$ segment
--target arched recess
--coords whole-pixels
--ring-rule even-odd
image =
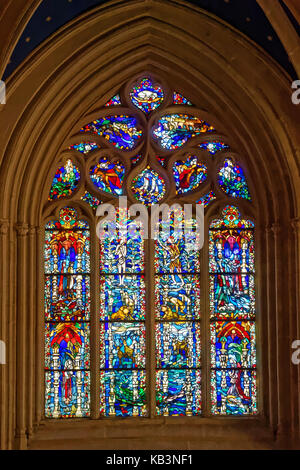
[[[94,9],[62,28],[33,53],[7,83],[7,104],[0,113],[1,137],[0,157],[1,161],[0,181],[2,192],[0,205],[2,264],[1,338],[8,343],[8,365],[2,369],[1,404],[1,446],[26,448],[28,440],[38,447],[40,431],[50,440],[57,436],[65,447],[79,443],[71,437],[82,435],[74,426],[69,443],[64,436],[68,423],[61,424],[59,430],[50,423],[41,428],[40,375],[41,360],[40,353],[42,303],[40,281],[42,275],[39,249],[43,235],[41,219],[44,189],[60,154],[73,134],[113,95],[120,85],[141,73],[149,72],[168,80],[170,86],[184,93],[215,122],[225,135],[230,136],[231,147],[243,155],[256,190],[257,252],[260,269],[258,298],[259,302],[262,379],[262,415],[245,426],[231,421],[193,421],[192,427],[183,426],[174,441],[174,425],[158,419],[160,436],[154,423],[148,427],[144,439],[122,439],[122,426],[114,428],[117,444],[126,448],[146,448],[154,442],[163,447],[244,446],[247,439],[252,444],[264,438],[265,446],[272,446],[272,437],[277,436],[277,446],[299,432],[299,380],[297,367],[291,363],[291,340],[300,337],[297,298],[299,255],[297,249],[299,233],[299,135],[296,128],[300,110],[291,103],[289,79],[269,56],[243,35],[213,16],[183,2],[158,0],[154,2],[135,1],[121,5],[114,3]],[[108,439],[94,440],[94,446],[109,448],[112,444]],[[104,425],[98,424],[96,435],[100,438],[110,434]],[[219,425],[220,441],[214,439],[214,427]],[[230,422],[230,443],[224,436]],[[81,429],[89,436],[89,425],[85,423]]]

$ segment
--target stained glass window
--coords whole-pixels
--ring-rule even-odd
[[[75,209],[66,207],[60,210],[59,220],[50,222],[46,225],[45,238],[45,382],[45,417],[58,418],[87,417],[90,413],[90,233],[88,223],[79,220]]]
[[[86,155],[92,151],[98,149],[99,147],[97,143],[90,141],[88,142],[81,142],[81,143],[70,146],[69,149],[73,149],[78,151],[83,154]]]
[[[153,135],[162,148],[169,150],[176,150],[182,146],[190,139],[198,135],[214,131],[214,127],[202,120],[194,116],[183,114],[167,114],[159,119],[156,126],[153,129]]]
[[[190,101],[181,94],[177,92],[174,92],[173,95],[173,103],[179,105],[185,105],[192,106],[192,105],[191,101]]]
[[[199,148],[200,148],[207,151],[212,155],[214,155],[218,152],[226,150],[230,149],[229,148],[229,146],[223,142],[219,141],[207,141],[200,144],[199,143]]]
[[[137,416],[147,416],[146,385],[146,340],[145,315],[144,245],[141,226],[129,219],[124,211],[119,210],[117,214],[116,226],[118,235],[111,236],[109,230],[100,243],[100,380],[100,416],[120,417]]]
[[[159,107],[163,101],[164,95],[162,88],[158,84],[155,85],[151,79],[147,78],[143,78],[138,84],[133,87],[130,93],[130,96],[133,104],[140,109],[145,113],[149,113]]]
[[[113,96],[105,105],[105,107],[118,106],[119,106],[123,103],[121,103],[121,99],[119,94],[117,94]]]
[[[152,170],[149,166],[144,170],[133,180],[132,185],[132,190],[135,196],[138,201],[146,205],[156,204],[164,197],[166,189],[165,184],[163,179],[157,172]]]
[[[205,208],[206,207],[213,201],[217,199],[217,197],[215,193],[211,189],[211,191],[203,196],[198,200],[197,199],[196,203],[201,204],[203,204]]]
[[[121,195],[123,192],[122,187],[125,174],[125,167],[120,161],[113,163],[109,159],[105,157],[101,157],[97,165],[93,165],[90,169],[90,177],[93,183],[99,190],[117,195]]]
[[[207,168],[203,163],[199,163],[197,157],[193,156],[189,156],[185,161],[176,161],[173,166],[173,172],[178,195],[181,194],[192,191],[199,187],[199,185],[205,181],[207,177]]]
[[[57,171],[54,177],[50,191],[49,197],[49,201],[59,199],[63,197],[70,196],[77,189],[80,178],[80,173],[78,167],[69,159],[64,166],[60,167]]]
[[[155,278],[156,358],[156,393],[157,415],[168,416],[197,415],[201,413],[201,350],[200,327],[200,286],[199,263],[199,252],[191,248],[183,233],[176,232],[173,218],[170,233],[160,232],[157,238],[155,246],[155,262],[156,274]]]
[[[246,171],[235,161],[239,156],[228,157],[230,148],[219,130],[201,118],[201,112],[190,100],[188,95],[169,88],[159,79],[146,75],[122,86],[100,110],[98,105],[90,112],[98,111],[97,119],[87,123],[71,136],[65,148],[72,158],[65,159],[66,151],[60,157],[45,207],[44,285],[45,317],[45,417],[50,418],[93,418],[173,416],[229,415],[248,416],[257,414],[256,371],[256,324],[254,224],[232,204],[232,198],[241,198],[244,211],[253,204],[245,175]],[[119,196],[127,196],[128,208],[133,202],[151,215],[152,205],[165,203],[174,210],[169,223],[161,217],[156,222],[161,230],[156,238],[144,241],[140,209],[134,219],[119,205]],[[199,228],[193,218],[200,208],[199,203],[206,208],[205,217],[210,220],[208,234],[201,252],[195,245]],[[186,203],[193,204],[192,231],[189,235],[176,229],[175,218],[183,230],[184,217],[181,208]],[[115,220],[107,221],[106,203],[117,208]],[[99,221],[104,224],[100,239],[96,227]],[[223,212],[212,216],[221,203]],[[62,198],[67,198],[66,208]]]
[[[211,361],[211,389],[212,413],[216,415],[248,415],[257,413],[256,380],[256,351],[255,328],[254,247],[254,227],[252,221],[242,220],[238,209],[232,206],[227,206],[223,211],[221,218],[216,220],[211,224],[209,238],[210,299]]]
[[[138,124],[136,118],[125,115],[113,115],[98,119],[87,125],[82,128],[81,132],[96,134],[103,137],[115,147],[121,150],[131,150],[136,146],[142,135],[142,130],[138,129]]]
[[[251,199],[246,179],[244,173],[242,169],[239,164],[234,164],[231,159],[226,159],[223,166],[219,172],[219,177],[218,181],[221,188],[224,192],[232,197],[238,198],[242,198],[246,199],[251,200]]]

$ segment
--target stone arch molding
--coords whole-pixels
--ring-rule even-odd
[[[291,365],[289,360],[291,332],[297,331],[297,280],[295,276],[297,259],[299,195],[299,160],[300,142],[296,127],[300,112],[291,102],[289,80],[279,66],[256,45],[240,33],[206,12],[180,1],[156,1],[113,2],[84,14],[62,28],[31,54],[7,83],[7,105],[1,109],[0,181],[2,192],[0,208],[3,266],[1,339],[7,340],[16,334],[16,342],[8,345],[8,365],[1,369],[3,387],[0,393],[3,416],[0,427],[3,447],[25,447],[38,428],[41,418],[40,379],[37,371],[40,366],[39,349],[39,334],[42,299],[37,296],[40,259],[38,249],[42,236],[42,208],[45,201],[42,196],[50,174],[56,166],[60,153],[80,126],[96,115],[98,110],[117,90],[121,84],[144,72],[152,73],[167,81],[170,86],[181,91],[209,116],[243,158],[255,187],[257,206],[258,254],[261,265],[259,295],[261,312],[265,315],[261,322],[261,333],[265,339],[262,349],[262,416],[258,422],[282,438],[299,431],[299,412],[298,373]],[[8,280],[12,281],[13,288],[7,289]],[[285,366],[276,368],[277,361]],[[7,260],[8,246],[11,256]]]

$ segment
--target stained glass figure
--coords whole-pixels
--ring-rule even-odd
[[[219,141],[207,141],[200,144],[199,143],[199,148],[200,148],[207,151],[212,155],[214,155],[218,152],[225,150],[229,150],[230,147],[228,145],[223,142]]]
[[[58,275],[49,275],[45,276],[45,318],[47,321],[68,322],[72,321],[76,322],[89,320],[90,316],[90,280],[88,275],[79,274],[79,275],[60,274]]]
[[[201,414],[201,369],[184,369],[170,370],[166,369],[164,370],[158,370],[156,374],[156,411],[157,415],[168,416],[191,416]]]
[[[86,155],[92,151],[100,148],[97,143],[88,141],[90,142],[81,142],[81,143],[70,146],[69,149],[73,149],[78,151],[83,154]]]
[[[123,219],[120,218],[120,214],[118,214],[117,221],[115,228],[115,232],[111,230],[112,236],[108,231],[108,235],[101,240],[100,247],[100,268],[102,274],[109,274],[142,273],[144,270],[144,262],[143,233],[141,225],[129,219],[127,216]],[[126,237],[122,230],[124,228],[127,232]],[[120,278],[121,285],[124,278]]]
[[[118,94],[114,95],[105,105],[105,107],[117,106],[121,106],[122,105],[120,95]]]
[[[162,231],[159,234],[155,243],[156,246],[155,251],[155,266],[157,273],[175,273],[179,274],[190,273],[199,273],[200,269],[199,252],[196,250],[188,249],[185,238],[175,232],[171,227],[170,233]]]
[[[200,280],[198,276],[182,275],[183,274],[173,275],[168,274],[166,275],[156,276],[155,283],[155,294],[156,318],[164,321],[197,320],[200,318]]]
[[[225,206],[221,218],[213,221],[210,226],[209,243],[210,295],[211,323],[211,387],[212,413],[218,415],[245,415],[257,413],[256,378],[255,370],[256,365],[255,312],[254,267],[254,223],[248,220],[243,220],[237,208],[233,206]]]
[[[133,322],[127,323],[117,322],[106,322],[101,324],[100,339],[100,367],[103,369],[134,369],[136,368],[145,369],[145,327],[143,323],[139,323]]]
[[[61,371],[52,370],[45,373],[45,414],[46,418],[84,418],[90,416],[90,372],[84,371],[73,371],[66,368],[65,370]]]
[[[254,271],[254,235],[252,230],[230,229],[216,230],[210,230],[209,256],[210,256],[210,272],[229,273],[245,273]]]
[[[122,276],[118,275],[111,275],[101,278],[100,295],[100,316],[101,320],[120,321],[128,321],[145,320],[145,290],[144,275],[126,275]],[[112,297],[112,291],[114,294]]]
[[[99,190],[113,194],[117,195],[121,195],[123,191],[122,187],[125,174],[125,168],[123,164],[119,161],[112,163],[109,159],[105,157],[101,157],[97,165],[92,166],[90,170],[90,177],[93,183]]]
[[[136,118],[125,115],[111,115],[98,119],[83,127],[80,131],[82,132],[96,134],[102,136],[115,147],[120,150],[131,150],[137,145],[142,136],[142,130],[140,130]]]
[[[133,179],[131,188],[137,200],[142,203],[146,205],[156,204],[163,199],[166,191],[165,183],[162,177],[155,171],[148,166],[138,176]]]
[[[182,146],[190,139],[198,135],[214,131],[214,127],[202,120],[194,116],[183,114],[167,114],[159,119],[156,126],[153,129],[153,135],[162,148],[169,150],[176,150]]]
[[[70,196],[77,189],[80,179],[80,172],[78,168],[73,162],[69,159],[66,164],[58,169],[54,177],[50,191],[48,201],[59,199],[63,197]]]
[[[100,415],[104,416],[115,417],[147,416],[146,385],[146,375],[144,371],[140,370],[122,370],[118,371],[100,371]]]
[[[200,328],[199,323],[193,322],[181,322],[168,321],[156,324],[156,346],[157,350],[156,354],[157,360],[157,368],[183,368],[187,367],[192,368],[200,367],[200,357],[201,353],[200,338]]]
[[[58,369],[63,370],[67,368],[74,370],[85,369],[89,369],[89,323],[70,323],[64,322],[62,323],[47,323],[46,326],[45,349],[45,355],[46,359],[45,364],[45,369]]]
[[[100,242],[100,370],[101,381],[100,398],[100,414],[104,416],[118,416],[126,417],[147,415],[146,386],[146,344],[145,311],[144,249],[143,229],[140,222],[130,219],[126,209],[118,208],[114,224],[110,227],[108,222],[106,235]]]
[[[87,417],[90,412],[90,357],[89,348],[90,326],[90,234],[87,222],[79,219],[76,210],[70,207],[65,207],[60,210],[58,220],[51,221],[46,224],[45,239],[45,348],[45,417],[54,418]]]
[[[205,208],[206,207],[214,200],[217,198],[215,192],[211,190],[210,192],[206,194],[198,200],[197,199],[196,203],[201,204],[203,204]]]
[[[137,85],[133,87],[130,93],[130,96],[133,104],[140,109],[145,113],[149,113],[159,107],[163,101],[164,95],[162,88],[158,85],[154,85],[153,81],[149,78],[143,78]]]
[[[210,275],[211,300],[211,315],[221,318],[236,318],[253,318],[255,311],[255,309],[254,276],[240,273],[235,275],[223,274]]]
[[[190,249],[188,242],[183,232],[176,230],[177,222],[184,222],[182,211],[177,210],[169,220],[159,221],[161,230],[158,235],[155,244],[155,312],[156,326],[155,330],[156,346],[156,388],[157,414],[166,416],[171,415],[184,415],[189,416],[201,413],[201,348],[200,325],[200,312],[199,251]],[[191,225],[194,226],[195,220]]]
[[[94,210],[98,209],[97,208],[101,203],[99,199],[92,195],[90,192],[86,191],[85,191],[84,195],[81,198],[83,201],[90,205],[90,207]]]
[[[212,414],[217,415],[255,415],[257,412],[256,370],[238,369],[226,369],[228,370],[213,369],[211,372],[211,388]]]
[[[225,159],[223,167],[220,170],[218,176],[218,181],[221,188],[226,194],[232,197],[239,198],[243,198],[250,201],[251,199],[247,183],[246,178],[242,169],[238,164],[234,164],[231,159]]]
[[[247,321],[220,321],[211,323],[211,366],[214,368],[256,368],[255,330],[255,323]]]
[[[192,106],[192,105],[191,101],[190,101],[181,94],[175,91],[173,94],[173,104],[180,105],[185,105]]]
[[[205,181],[207,177],[207,167],[203,164],[198,162],[198,158],[194,156],[190,156],[184,161],[179,160],[173,163],[173,173],[177,191],[178,194],[183,194],[194,190],[199,187],[199,185]]]

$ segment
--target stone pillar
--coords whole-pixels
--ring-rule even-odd
[[[274,223],[271,228],[274,236],[274,250],[275,272],[275,282],[273,290],[273,294],[275,297],[276,307],[275,311],[276,321],[276,337],[277,353],[276,358],[277,362],[276,366],[278,381],[278,394],[277,399],[278,415],[277,438],[279,445],[285,445],[286,440],[290,430],[290,367],[291,363],[289,337],[289,298],[288,293],[291,286],[289,278],[288,261],[288,227],[282,225],[278,223]]]
[[[26,449],[27,445],[26,424],[26,409],[28,404],[26,402],[26,379],[27,357],[28,333],[27,317],[28,307],[28,245],[28,238],[29,228],[27,223],[18,223],[15,227],[17,235],[17,302],[16,306],[17,310],[16,314],[17,350],[16,356],[17,362],[16,393],[17,402],[16,415],[16,424],[15,445],[18,450]]]
[[[290,242],[291,250],[290,254],[291,264],[291,270],[290,275],[295,284],[295,288],[289,290],[293,301],[291,307],[290,338],[291,343],[295,340],[300,340],[300,307],[299,303],[300,285],[300,273],[299,269],[300,265],[300,254],[299,250],[300,246],[300,218],[296,218],[291,221],[291,238]],[[300,365],[295,364],[291,364],[291,399],[292,405],[291,409],[292,413],[291,419],[292,421],[292,433],[295,440],[299,442],[300,438]]]
[[[3,357],[3,364],[0,363],[0,445],[0,449],[8,449],[9,435],[8,417],[9,409],[10,383],[8,379],[9,377],[9,346],[8,342],[12,342],[9,333],[9,311],[7,307],[8,305],[8,292],[6,279],[8,278],[8,246],[9,222],[8,220],[0,220],[0,243],[1,261],[0,265],[1,297],[0,330],[0,341],[3,341],[4,347],[5,357]]]

